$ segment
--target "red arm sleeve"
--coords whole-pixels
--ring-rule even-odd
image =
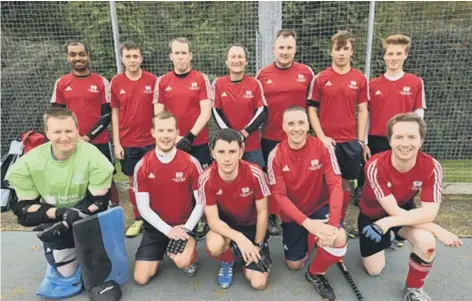
[[[215,194],[212,191],[209,181],[209,173],[205,173],[200,176],[199,181],[199,192],[200,198],[203,204],[207,206],[217,205]]]
[[[166,105],[165,100],[164,90],[162,86],[162,77],[160,77],[156,80],[154,88],[153,104],[157,104],[159,103],[164,105],[164,106]]]
[[[256,89],[254,102],[255,106],[254,105],[254,110],[256,110],[260,107],[265,106],[267,106],[267,102],[265,98],[263,88],[261,83],[257,80],[256,79],[257,84],[257,88]]]
[[[255,185],[255,200],[259,200],[267,197],[270,195],[270,191],[267,182],[266,177],[261,169],[257,166],[250,166],[254,181]]]
[[[198,190],[198,183],[200,174],[204,171],[203,170],[199,162],[196,158],[192,157],[190,157],[191,162],[190,166],[190,170],[191,184],[192,190]]]
[[[342,209],[343,201],[343,191],[341,183],[341,174],[340,170],[334,151],[329,148],[325,146],[325,153],[323,158],[324,174],[325,181],[328,187],[329,195],[329,224],[335,227],[339,228],[340,226]]]

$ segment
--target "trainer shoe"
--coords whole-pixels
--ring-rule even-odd
[[[225,289],[230,287],[232,283],[233,279],[233,269],[234,261],[230,262],[228,262],[222,261],[217,280],[219,284],[220,288]]]
[[[433,301],[423,290],[422,288],[406,288],[406,295],[405,293],[404,301]]]
[[[391,235],[391,242],[390,249],[395,251],[403,247],[404,247],[404,242],[400,240],[397,240],[395,235],[393,231],[390,231]]]
[[[352,239],[354,239],[358,238],[359,235],[358,230],[354,229],[347,231],[348,237]]]
[[[206,236],[209,230],[209,228],[208,224],[204,221],[202,221],[202,220],[198,222],[196,231],[196,235],[195,237],[197,241],[203,240]]]
[[[320,274],[316,275],[310,275],[309,271],[307,271],[306,274],[306,279],[314,285],[318,293],[322,298],[325,301],[334,301],[336,298],[336,296],[333,289],[330,284],[328,280],[325,276]]]
[[[200,266],[198,259],[197,261],[191,264],[187,267],[182,269],[183,272],[189,277],[195,277],[197,273]]]
[[[141,232],[143,228],[143,221],[141,220],[136,220],[128,229],[126,232],[126,237],[134,237],[138,236]]]
[[[270,216],[269,214],[269,218],[267,231],[268,231],[270,235],[274,236],[281,235],[283,231],[282,228],[280,219],[275,215],[271,214]]]

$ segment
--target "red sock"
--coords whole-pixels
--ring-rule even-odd
[[[217,256],[212,255],[208,250],[209,249],[206,249],[206,253],[212,258],[218,261],[222,261],[231,262],[235,260],[234,255],[230,246],[226,251],[224,251],[221,255]]]
[[[316,256],[312,262],[309,267],[309,272],[311,275],[324,274],[329,267],[334,264],[340,261],[343,257],[344,256],[336,256],[327,252],[325,249],[320,247],[321,248],[317,248]]]
[[[348,191],[344,191],[343,205],[342,208],[342,214],[341,218],[344,220],[347,213],[348,208],[351,200],[351,194],[349,190]]]
[[[318,237],[317,237],[310,233],[309,232],[307,237],[308,243],[308,249],[307,256],[309,257],[311,253],[311,252],[316,245],[318,241]]]
[[[279,215],[279,207],[277,202],[275,198],[271,195],[268,198],[268,207],[269,214]]]
[[[110,199],[112,204],[115,205],[119,205],[119,195],[115,182],[112,182],[110,189]]]
[[[128,191],[129,200],[132,206],[133,206],[133,210],[134,214],[136,220],[142,220],[142,219],[137,209],[136,198],[132,188],[129,188]]]
[[[426,263],[419,258],[415,253],[411,253],[410,257],[409,266],[409,270],[407,276],[406,283],[406,287],[411,288],[423,288],[425,279],[432,268],[432,263]]]

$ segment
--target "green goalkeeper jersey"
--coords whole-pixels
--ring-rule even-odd
[[[52,147],[50,142],[44,144],[34,149],[22,157],[11,167],[6,176],[6,178],[15,190],[19,200],[26,199],[33,199],[40,196],[46,203],[59,207],[69,208],[74,206],[87,195],[87,189],[91,191],[110,188],[111,184],[113,172],[113,166],[109,161],[94,145],[82,141],[78,141],[77,149],[68,160],[60,161],[53,158],[52,153]]]

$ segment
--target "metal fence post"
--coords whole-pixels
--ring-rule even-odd
[[[370,80],[372,48],[374,31],[375,7],[375,1],[370,1],[369,12],[368,26],[367,39],[366,49],[365,62],[365,70],[364,72],[366,77]]]
[[[272,47],[276,33],[282,28],[282,1],[258,1],[258,10],[259,28],[257,36],[258,43],[256,48],[257,52],[256,68],[257,70],[273,62],[273,54]]]
[[[121,73],[122,71],[122,66],[120,58],[119,48],[120,44],[119,35],[118,22],[117,18],[116,5],[115,1],[110,1],[110,15],[112,28],[112,32],[114,44],[115,56],[115,60],[117,73]]]

